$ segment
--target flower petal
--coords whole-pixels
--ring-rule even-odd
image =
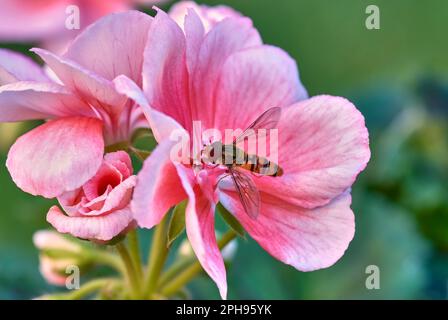
[[[186,210],[186,229],[188,238],[193,249],[199,261],[204,269],[207,273],[217,285],[222,299],[226,299],[227,293],[226,272],[223,258],[217,244],[215,233],[214,220],[214,215],[216,203],[212,201],[207,195],[209,190],[205,190],[190,177],[186,171],[191,170],[178,166],[178,172],[184,188],[189,200]]]
[[[171,17],[182,27],[184,26],[184,22],[186,18],[187,11],[194,10],[200,18],[204,24],[205,28],[207,32],[217,23],[226,18],[241,17],[240,13],[227,6],[222,5],[214,6],[210,7],[205,5],[199,5],[192,1],[180,1],[172,6],[169,12],[170,17]]]
[[[137,178],[136,176],[131,176],[120,184],[111,190],[105,199],[104,204],[100,209],[90,211],[82,215],[87,216],[95,216],[104,214],[109,212],[113,210],[119,210],[128,205],[131,199],[133,190],[136,184]]]
[[[150,106],[159,111],[160,111],[173,118],[187,129],[191,124],[191,118],[188,111],[188,77],[185,59],[185,38],[184,34],[177,24],[170,18],[163,11],[159,10],[155,18],[148,36],[147,45],[144,52],[145,58],[143,68],[143,88]]]
[[[7,49],[0,49],[0,86],[9,83],[20,81],[28,81],[49,82],[50,80],[45,74],[42,68],[36,63],[26,56]]]
[[[362,114],[356,109],[354,105],[344,98],[328,96],[318,96],[283,109],[281,119],[278,125],[278,163],[285,173],[281,177],[260,177],[255,179],[259,189],[268,193],[275,193],[278,197],[302,207],[311,208],[324,205],[351,187],[359,173],[365,168],[370,156],[368,133]]]
[[[107,153],[104,157],[105,161],[109,163],[114,164],[118,162],[125,164],[129,172],[132,173],[133,169],[131,159],[128,153],[127,153],[123,151],[119,151],[115,152]],[[117,168],[118,170],[121,168]],[[122,174],[124,173],[123,171]]]
[[[296,63],[287,53],[278,48],[265,45],[244,50],[234,54],[228,58],[223,67],[216,86],[217,92],[214,127],[223,131],[227,129],[245,129],[260,115],[269,108],[288,106],[296,102],[307,98],[306,90],[300,82]]]
[[[133,199],[131,203],[131,207],[135,218],[140,227],[151,228],[160,222],[170,208],[179,203],[187,197],[182,187],[176,170],[174,165],[170,159],[170,152],[175,142],[166,140],[159,145],[145,161],[142,169],[137,176],[138,181],[134,191]]]
[[[128,207],[121,210],[114,211],[107,215],[91,217],[70,217],[65,215],[57,206],[53,206],[49,211],[47,215],[47,221],[58,231],[62,233],[68,233],[76,237],[84,239],[93,239],[102,241],[106,241],[110,240],[122,232],[132,223],[133,219],[131,210]]]
[[[268,252],[277,259],[302,271],[311,271],[331,266],[343,255],[354,235],[355,227],[353,213],[350,208],[351,198],[350,193],[345,193],[325,206],[313,209],[306,209],[298,207],[268,194],[263,192],[260,213],[257,219],[250,218],[244,211],[237,195],[233,192],[222,192],[219,199],[225,207],[236,216],[248,233]]]
[[[112,14],[102,18],[88,27],[72,42],[64,56],[65,59],[71,60],[88,70],[103,78],[111,81],[119,75],[126,75],[140,85],[143,60],[143,53],[146,43],[148,34],[153,18],[147,14],[136,11],[128,11],[123,13]]]
[[[55,117],[74,116],[80,115],[83,116],[94,116],[91,108],[62,86],[54,83],[42,83],[26,81],[11,83],[0,87],[0,121],[6,122],[9,121],[19,121],[35,119],[47,119]]]
[[[185,22],[182,26],[184,26],[184,29],[186,41],[186,58],[187,68],[190,75],[194,73],[199,56],[199,52],[205,35],[205,29],[203,23],[198,15],[196,11],[190,8],[186,13]],[[189,79],[191,83],[192,79]]]
[[[259,34],[253,26],[251,20],[247,18],[233,18],[221,21],[206,34],[199,51],[198,61],[194,73],[191,75],[193,88],[191,93],[191,99],[193,102],[191,105],[191,118],[194,120],[202,120],[204,128],[213,128],[214,112],[215,112],[214,97],[216,97],[217,84],[222,67],[228,58],[235,53],[248,48],[262,45]]]
[[[149,104],[144,94],[138,86],[130,79],[125,76],[119,76],[114,80],[115,86],[117,91],[131,99],[141,107],[153,133],[155,138],[159,143],[170,137],[173,132],[183,132],[184,130],[182,126],[169,116],[152,108]]]
[[[120,111],[127,99],[115,91],[115,90],[112,82],[83,67],[74,61],[58,56],[46,50],[37,48],[30,49],[40,56],[56,75],[65,86],[71,90],[78,93],[87,101],[97,108],[112,108],[111,111]]]
[[[31,1],[1,0],[2,7],[0,11],[0,38],[2,42],[24,40],[39,40],[43,37],[53,36],[61,30],[64,30],[66,16],[64,11],[73,1],[68,0],[48,1]]]
[[[9,152],[6,164],[13,179],[19,188],[34,195],[41,195],[48,198],[56,197],[67,191],[73,190],[81,186],[91,178],[97,171],[102,163],[104,147],[101,121],[93,118],[73,117],[64,118],[48,122],[36,128],[19,138],[11,148]]]

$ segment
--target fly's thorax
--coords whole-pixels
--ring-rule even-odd
[[[225,164],[224,159],[224,158],[226,154],[225,149],[225,145],[223,145],[220,141],[216,141],[211,144],[204,147],[201,154],[202,162],[214,165]]]

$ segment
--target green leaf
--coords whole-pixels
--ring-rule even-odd
[[[131,140],[133,143],[137,140],[141,138],[149,137],[153,137],[153,133],[152,133],[151,129],[147,128],[138,128],[133,134]]]
[[[185,211],[187,203],[187,200],[185,200],[179,204],[174,208],[169,224],[167,236],[168,240],[167,239],[167,243],[168,249],[172,244],[182,233],[185,229]]]
[[[244,238],[245,237],[245,233],[244,229],[235,217],[220,203],[218,203],[217,206],[218,211],[221,215],[230,228],[232,228],[239,236]]]
[[[140,161],[144,162],[151,154],[151,152],[149,151],[139,149],[131,146],[129,149]]]

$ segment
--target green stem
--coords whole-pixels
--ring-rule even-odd
[[[202,271],[202,267],[199,261],[195,261],[187,267],[175,277],[166,283],[161,289],[161,295],[168,297],[173,295],[180,291],[184,286]],[[218,246],[220,251],[238,235],[232,230],[227,231],[218,242]]]
[[[118,271],[122,273],[124,272],[124,268],[123,264],[117,256],[106,251],[93,248],[86,247],[82,247],[82,251],[78,252],[74,252],[69,250],[59,249],[51,249],[41,251],[47,256],[58,259],[63,258],[84,259],[92,262],[109,266]]]
[[[178,260],[167,269],[160,277],[159,283],[158,286],[159,288],[163,288],[167,283],[171,281],[174,277],[191,264],[196,261],[194,257],[188,257],[186,258],[182,258]]]
[[[140,249],[137,231],[133,230],[134,231],[129,232],[128,236],[130,249],[130,252],[134,267],[137,273],[137,276],[140,280],[143,276],[143,273],[141,263]]]
[[[106,265],[116,270],[125,276],[126,272],[126,268],[125,266],[118,256],[102,250],[89,250],[88,253],[89,254],[92,261],[96,262],[100,264]]]
[[[82,286],[78,289],[74,290],[73,292],[61,294],[47,295],[40,298],[51,300],[78,300],[83,298],[97,291],[114,282],[118,282],[118,280],[113,278],[101,278],[103,279],[98,279],[88,282]]]
[[[131,290],[131,294],[134,299],[137,299],[140,295],[140,288],[138,280],[136,276],[136,272],[135,272],[131,258],[127,249],[123,244],[124,243],[118,243],[116,246],[117,250],[119,253],[124,263],[126,270],[127,277],[130,285]]]
[[[159,277],[164,265],[168,255],[167,239],[167,235],[168,215],[157,225],[154,231],[152,242],[151,249],[149,256],[146,283],[145,291],[143,296],[151,298],[154,293],[158,283]]]

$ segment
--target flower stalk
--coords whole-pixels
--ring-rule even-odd
[[[200,273],[202,271],[202,267],[199,261],[195,260],[197,261],[192,262],[189,266],[185,267],[184,271],[180,272],[177,276],[175,276],[169,281],[165,280],[165,285],[161,287],[160,291],[162,296],[169,297],[177,293],[182,290],[184,286]],[[218,246],[220,250],[226,247],[232,240],[236,238],[237,234],[234,230],[228,230],[222,237],[218,242]],[[173,264],[173,269],[166,272],[168,274],[177,274],[173,271],[176,267],[176,271],[183,269]]]
[[[144,296],[151,299],[156,290],[160,274],[162,270],[168,255],[167,235],[168,221],[166,216],[157,226],[154,231],[149,257],[147,272],[146,285],[144,292]]]
[[[140,287],[139,282],[137,278],[135,269],[130,255],[128,250],[124,244],[123,243],[119,243],[115,246],[122,259],[124,263],[126,270],[126,274],[128,282],[129,282],[130,288],[131,297],[134,299],[138,299],[140,296]]]

